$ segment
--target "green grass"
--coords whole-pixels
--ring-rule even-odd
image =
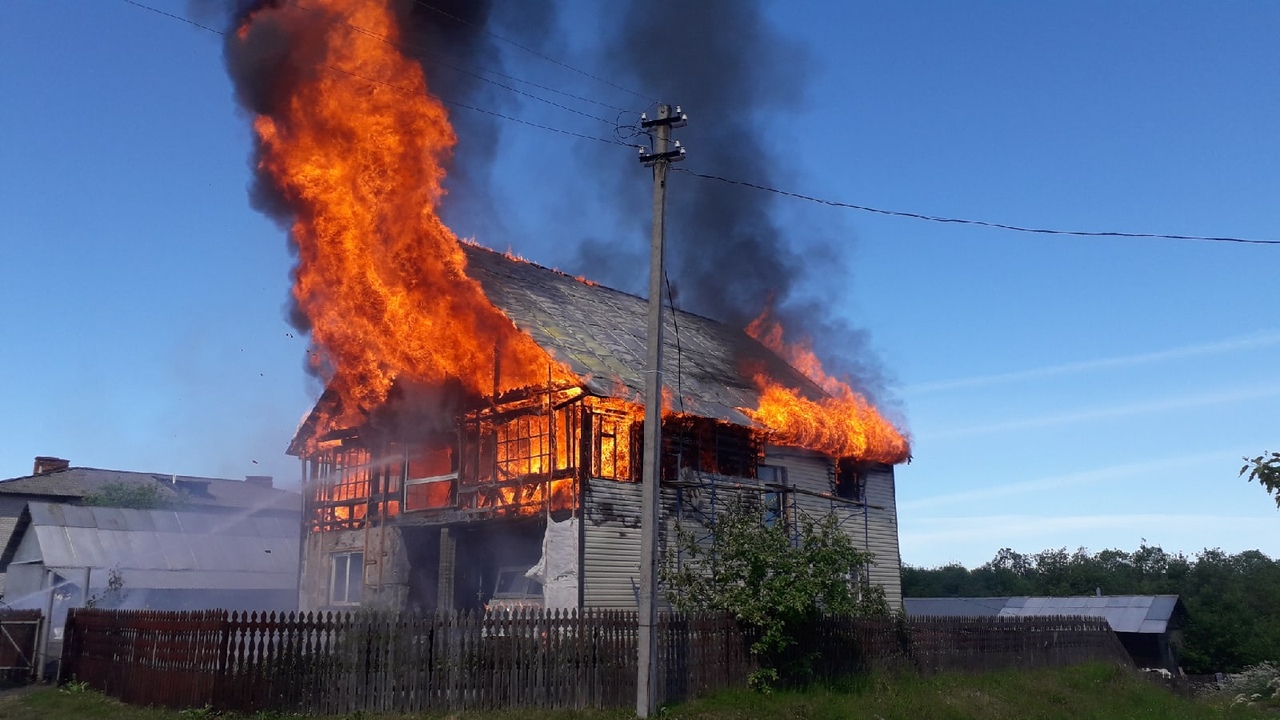
[[[1190,700],[1176,696],[1129,671],[1102,665],[1087,665],[1060,670],[1025,672],[1008,671],[977,676],[948,675],[927,679],[912,677],[875,677],[852,681],[845,686],[763,695],[747,691],[729,692],[663,710],[661,717],[670,720],[751,720],[757,718],[807,720],[865,719],[870,720],[1022,720],[1141,719],[1145,720],[1276,719],[1278,714],[1241,707],[1232,708],[1222,701]],[[107,720],[190,720],[213,715],[199,710],[182,712],[129,707],[93,692],[40,688],[0,698],[0,719],[33,720],[96,718]],[[536,712],[520,711],[419,716],[471,720],[530,718],[537,720],[620,720],[631,716],[630,712]],[[350,720],[401,720],[410,716],[354,715]],[[262,714],[260,720],[287,716]]]

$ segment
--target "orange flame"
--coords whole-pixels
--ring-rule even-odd
[[[906,461],[911,455],[909,439],[881,415],[875,407],[846,383],[827,374],[812,348],[807,343],[785,344],[782,325],[766,310],[745,329],[747,333],[778,354],[821,387],[830,396],[816,401],[806,398],[795,389],[784,387],[763,374],[757,374],[754,379],[761,394],[758,409],[742,409],[751,419],[766,428],[777,442],[819,450],[835,456],[895,464]]]
[[[478,283],[468,277],[458,239],[436,213],[443,195],[444,165],[457,141],[443,105],[430,95],[421,68],[396,50],[400,31],[384,0],[312,0],[313,12],[303,13],[287,4],[263,8],[248,17],[236,33],[236,42],[249,43],[257,26],[271,26],[263,32],[286,32],[295,64],[305,68],[281,86],[278,110],[253,121],[262,147],[259,163],[294,211],[292,236],[299,248],[293,296],[311,322],[314,366],[330,368],[329,386],[340,395],[346,416],[381,404],[396,379],[433,383],[457,377],[470,392],[482,395],[547,382],[549,356],[488,301]],[[556,381],[571,381],[572,375],[559,363],[552,365]],[[495,362],[501,369],[499,387],[495,388]]]

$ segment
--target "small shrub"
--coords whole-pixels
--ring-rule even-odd
[[[68,682],[59,688],[59,692],[66,694],[82,694],[90,691],[91,689],[88,683],[83,681],[78,682],[73,680]]]
[[[1232,705],[1247,705],[1255,707],[1280,708],[1280,663],[1264,662],[1228,676],[1221,692],[1234,697]]]

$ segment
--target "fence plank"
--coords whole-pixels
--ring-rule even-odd
[[[64,680],[73,677],[126,702],[179,708],[210,706],[220,711],[343,714],[362,712],[433,712],[471,709],[629,707],[634,703],[637,638],[636,613],[615,610],[541,611],[522,609],[494,614],[462,612],[429,616],[338,613],[174,613],[75,609],[69,615],[64,645]],[[1128,664],[1127,656],[1104,619],[1090,618],[860,618],[833,615],[798,630],[795,662],[816,651],[822,658],[813,668],[815,678],[833,678],[875,670],[916,672],[924,675],[1014,667],[1052,667],[1094,659]],[[753,635],[723,615],[662,615],[659,619],[659,693],[664,702],[683,701],[728,687],[742,687],[756,664],[748,649]]]

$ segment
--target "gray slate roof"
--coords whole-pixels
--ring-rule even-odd
[[[0,481],[0,494],[23,495],[41,499],[58,500],[76,500],[99,490],[106,484],[155,485],[162,495],[194,507],[298,513],[300,509],[300,499],[298,493],[275,488],[261,487],[241,480],[112,470],[82,467],[72,467],[39,475],[26,476]]]
[[[636,399],[643,398],[647,315],[647,300],[600,285],[589,284],[566,274],[473,245],[464,245],[469,275],[480,283],[487,297],[542,348],[569,365],[595,395],[619,396],[619,384],[631,391]],[[690,312],[668,313],[664,347],[664,381],[672,396],[683,394],[686,412],[748,426],[751,422],[737,407],[758,407],[758,395],[751,376],[763,369],[770,377],[815,399],[826,394],[814,383],[740,329]]]
[[[75,571],[90,567],[93,587],[105,586],[111,569],[119,570],[129,587],[144,588],[244,590],[255,589],[288,590],[296,588],[300,532],[296,524],[282,518],[215,513],[88,507],[30,501],[0,558],[0,569],[7,570],[10,565],[37,562],[75,578]]]
[[[1138,633],[1164,633],[1176,613],[1185,613],[1177,595],[1157,595],[1149,596],[1007,597],[968,598],[905,598],[904,603],[907,615],[918,616],[981,617],[986,616],[1010,617],[1071,616],[1104,617],[1115,632]]]

